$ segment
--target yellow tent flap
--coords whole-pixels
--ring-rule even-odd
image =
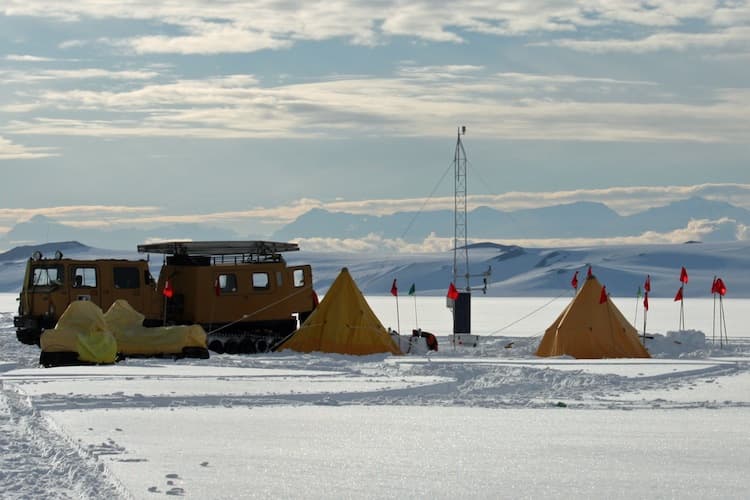
[[[571,302],[546,331],[536,352],[536,356],[554,356],[567,355],[583,359],[620,358],[650,358],[649,353],[641,343],[637,331],[627,320],[609,298],[600,304],[603,287],[595,277],[590,276]]]
[[[275,350],[279,351],[288,349],[300,352],[319,352],[362,355],[381,353],[401,354],[400,350],[369,306],[347,269],[343,268],[339,275],[333,283],[319,305],[295,333]]]

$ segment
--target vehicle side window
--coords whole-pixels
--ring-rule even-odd
[[[218,282],[220,293],[232,293],[237,292],[237,278],[235,274],[220,274],[218,277]]]
[[[72,273],[72,281],[73,287],[78,288],[82,287],[91,288],[97,287],[97,277],[96,268],[92,267],[74,267]]]
[[[116,267],[113,269],[114,287],[118,289],[136,289],[140,287],[140,273],[138,267]]]
[[[262,272],[256,272],[252,274],[252,288],[255,290],[264,290],[269,288],[269,277],[268,273]]]
[[[293,272],[293,285],[295,288],[299,288],[305,286],[305,282],[304,271],[303,269],[295,269]]]
[[[35,267],[33,270],[33,274],[31,277],[32,282],[29,284],[32,286],[40,286],[61,285],[64,281],[64,274],[62,266],[44,266],[42,267]]]

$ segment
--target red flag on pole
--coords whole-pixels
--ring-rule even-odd
[[[217,297],[221,295],[221,286],[219,276],[217,276],[214,283],[214,288],[215,294]]]
[[[648,311],[649,307],[648,298],[648,293],[647,291],[644,295],[644,299],[643,304],[645,310]]]
[[[713,293],[718,293],[722,296],[724,296],[725,295],[727,290],[725,285],[722,279],[721,278],[717,278],[714,286],[715,288],[715,292]]]
[[[686,270],[684,266],[681,268],[680,277],[680,282],[684,283],[682,284],[687,284],[688,282],[688,275]]]
[[[607,301],[607,297],[606,286],[603,286],[602,289],[599,301],[600,305],[601,304],[605,303]]]
[[[578,271],[575,271],[574,275],[571,281],[571,285],[573,288],[577,290],[578,284]]]
[[[593,266],[589,266],[587,272],[587,279],[592,277],[593,276],[592,267]]]
[[[681,286],[678,290],[675,296],[674,301],[679,301],[683,300],[683,286]]]
[[[174,291],[168,278],[165,282],[164,288],[162,294],[167,298],[172,298],[174,294]]]
[[[650,292],[651,288],[650,279],[650,275],[647,275],[646,281],[645,281],[644,285],[644,289],[646,293]]]
[[[398,280],[394,279],[392,285],[390,292],[393,296],[398,296],[397,281]]]
[[[459,296],[459,292],[458,291],[452,282],[451,282],[446,296],[452,300],[456,300]]]

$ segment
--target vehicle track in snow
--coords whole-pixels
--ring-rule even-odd
[[[26,499],[70,499],[131,498],[129,494],[100,461],[80,449],[65,436],[56,431],[47,419],[32,407],[24,395],[9,389],[0,380],[0,497]]]

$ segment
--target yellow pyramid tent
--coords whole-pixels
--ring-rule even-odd
[[[362,355],[389,352],[395,354],[401,354],[400,350],[369,306],[347,269],[343,268],[317,308],[295,332],[275,350],[280,351],[288,349],[300,352],[319,352]]]
[[[614,358],[650,358],[649,354],[640,341],[637,331],[628,321],[609,298],[600,304],[603,287],[595,277],[591,276],[586,281],[571,302],[546,331],[536,352],[537,356],[552,356],[569,355],[576,358],[589,359]]]

